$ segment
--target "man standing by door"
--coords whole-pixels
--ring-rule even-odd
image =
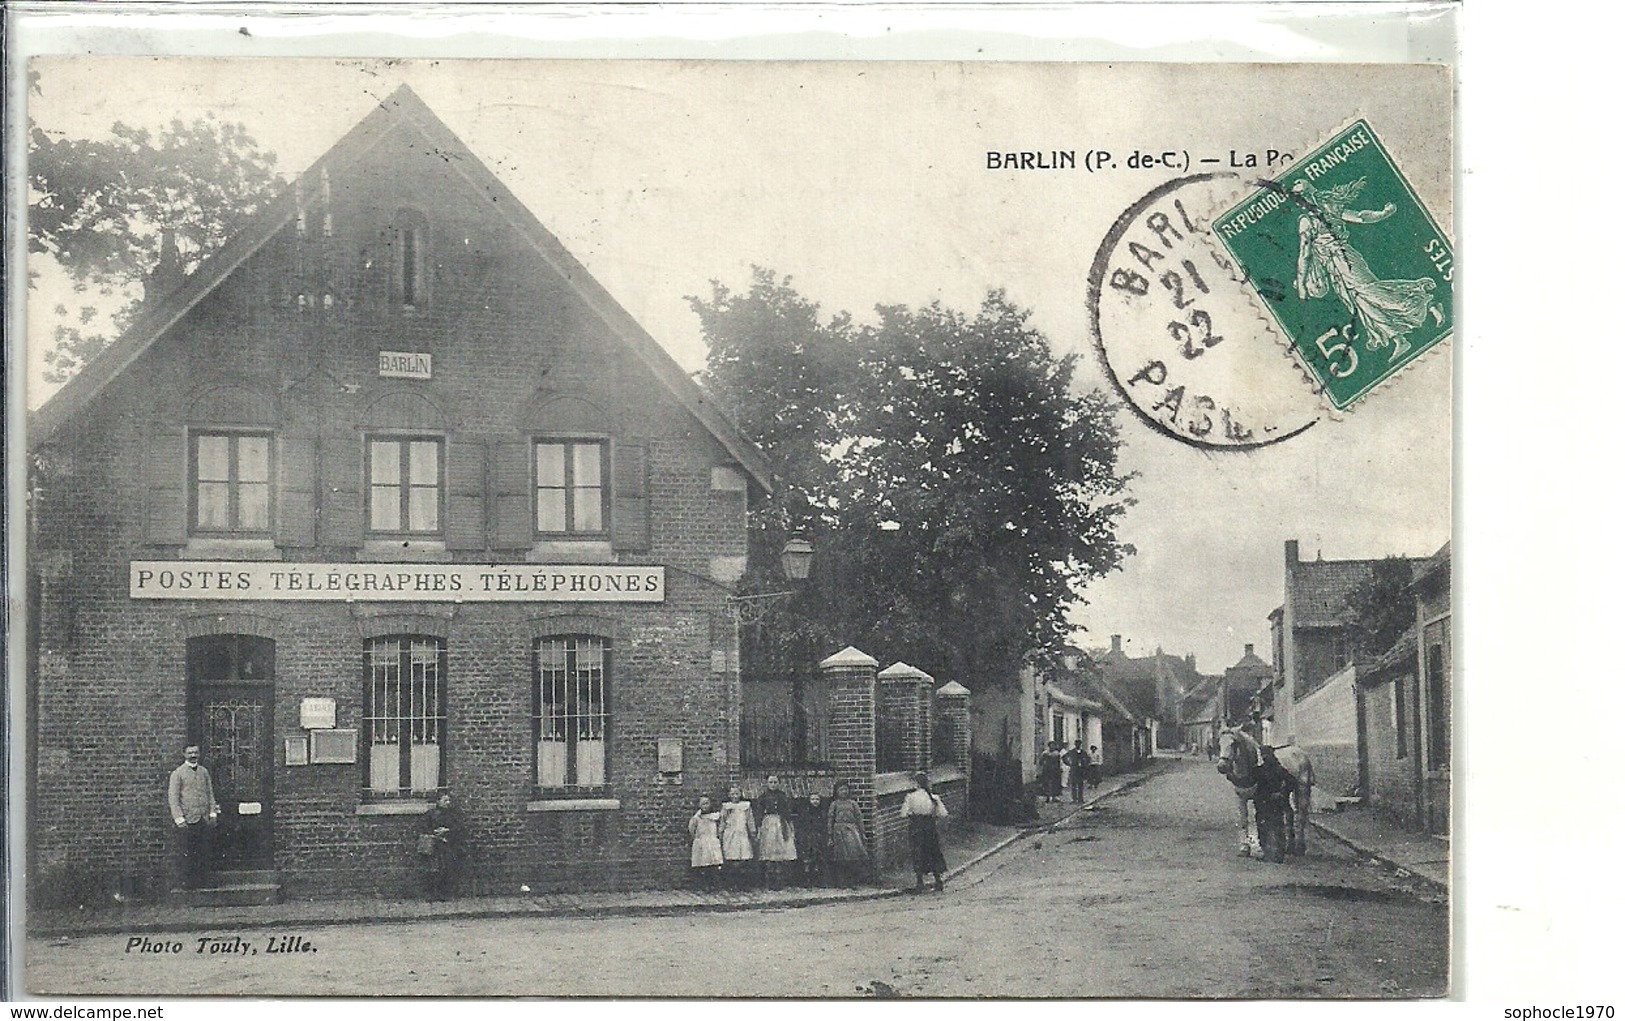
[[[213,828],[217,825],[220,809],[216,800],[209,771],[200,764],[200,749],[196,744],[185,748],[184,762],[171,773],[168,785],[168,805],[174,826],[181,866],[180,871],[185,887],[196,888],[204,882],[209,866]]]

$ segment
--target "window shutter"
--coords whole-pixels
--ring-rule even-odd
[[[643,442],[628,441],[615,444],[613,453],[612,544],[616,550],[641,551],[650,547],[649,503],[647,481],[647,445]]]
[[[485,487],[485,446],[476,442],[452,442],[447,444],[446,479],[448,494],[448,520],[446,524],[446,545],[448,549],[471,550],[484,549],[486,544]]]
[[[530,464],[532,444],[526,441],[499,442],[496,447],[495,481],[496,499],[496,547],[512,549],[531,547],[534,536]]]
[[[189,454],[185,429],[177,425],[155,423],[149,434],[145,457],[145,476],[147,481],[146,536],[150,543],[179,545],[187,542],[189,531]]]
[[[316,543],[315,458],[316,446],[314,438],[285,436],[278,439],[276,468],[277,490],[274,511],[273,533],[278,547],[313,547]]]
[[[362,545],[363,535],[361,493],[361,463],[358,440],[352,436],[331,433],[321,439],[322,468],[319,506],[320,514],[317,540],[321,546],[356,547]]]

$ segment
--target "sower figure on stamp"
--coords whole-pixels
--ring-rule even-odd
[[[184,888],[197,888],[206,881],[212,850],[212,837],[220,812],[208,769],[200,764],[200,747],[190,744],[184,751],[184,762],[173,770],[169,777],[167,798],[170,815],[174,825],[178,876]]]

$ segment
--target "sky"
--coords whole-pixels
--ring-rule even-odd
[[[1306,151],[1358,114],[1368,117],[1447,232],[1451,219],[1448,93],[1414,67],[1186,69],[1167,65],[838,64],[534,61],[221,60],[165,58],[40,58],[41,90],[28,111],[39,128],[72,137],[98,137],[116,121],[154,127],[173,117],[241,121],[288,175],[304,169],[396,86],[407,83],[687,370],[703,365],[704,343],[685,296],[708,294],[712,279],[741,290],[754,264],[773,269],[829,313],[844,309],[864,320],[877,304],[941,302],[971,311],[990,288],[1004,288],[1059,353],[1080,353],[1077,386],[1109,388],[1091,343],[1085,289],[1091,259],[1115,217],[1172,171],[989,171],[986,151],[1086,150]],[[1194,653],[1204,673],[1235,663],[1247,642],[1268,656],[1268,613],[1282,601],[1284,540],[1297,539],[1305,557],[1350,558],[1430,554],[1451,537],[1451,344],[1444,344],[1344,415],[1324,413],[1304,435],[1254,452],[1204,452],[1173,441],[1122,413],[1123,466],[1137,474],[1119,536],[1138,550],[1120,571],[1094,583],[1073,616],[1088,647],[1121,633],[1129,653]],[[48,394],[39,377],[41,317],[30,317],[30,407]],[[1237,386],[1304,387],[1282,353],[1279,370]],[[58,301],[60,282],[48,273],[29,300],[36,310]],[[1289,398],[1317,408],[1306,389]]]

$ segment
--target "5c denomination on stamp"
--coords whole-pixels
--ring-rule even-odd
[[[1245,272],[1298,357],[1335,409],[1347,408],[1452,333],[1454,253],[1451,244],[1369,125],[1358,119],[1275,179],[1266,182],[1213,220],[1213,233]]]

